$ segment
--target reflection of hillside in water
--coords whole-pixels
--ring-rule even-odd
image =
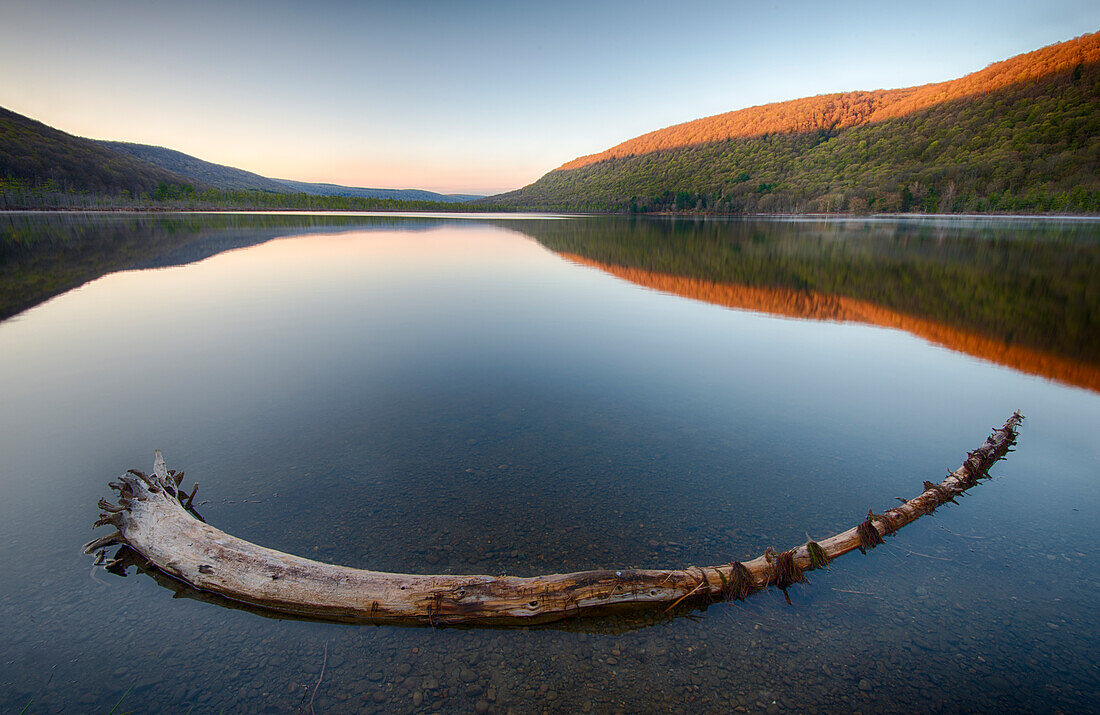
[[[722,221],[630,219],[527,223],[520,228],[560,255],[647,287],[720,305],[806,319],[854,321],[904,330],[945,347],[1023,371],[1094,390],[1100,389],[1100,245],[1096,222],[950,218],[898,220],[744,220]]]
[[[571,254],[561,254],[564,258],[578,264],[593,267],[643,287],[727,307],[795,318],[855,322],[902,330],[944,347],[1028,373],[1100,392],[1100,367],[1021,346],[1012,345],[897,312],[858,300],[815,292],[718,283],[604,264]]]
[[[471,223],[496,225],[527,235],[557,253],[643,286],[716,304],[799,318],[852,321],[900,329],[951,349],[1073,385],[1100,391],[1100,223],[1083,221],[929,219],[847,220],[702,220],[596,217],[561,220],[480,219]],[[275,238],[308,233],[383,230],[424,230],[450,222],[445,217],[188,214],[12,214],[0,215],[0,320],[113,271],[180,265]]]
[[[14,212],[0,215],[0,321],[99,277],[117,271],[168,267],[196,262],[224,252],[256,245],[275,238],[312,233],[334,233],[353,230],[424,230],[442,224],[442,219],[324,215],[200,214],[111,213],[102,214]]]

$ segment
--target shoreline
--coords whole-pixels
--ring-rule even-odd
[[[496,209],[487,211],[465,205],[462,210],[386,209],[357,210],[351,209],[241,208],[204,208],[134,207],[94,208],[45,207],[10,209],[0,209],[0,215],[60,213],[73,214],[115,214],[138,213],[161,214],[257,214],[280,215],[337,215],[360,216],[399,214],[453,215],[474,218],[485,216],[568,217],[611,217],[699,219],[738,219],[835,220],[962,219],[1100,221],[1100,214],[1035,213],[876,213],[864,214],[834,213],[743,213],[658,212],[638,213],[606,212],[588,212],[530,209],[512,211]]]

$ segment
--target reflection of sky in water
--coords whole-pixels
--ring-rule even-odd
[[[469,709],[480,698],[500,707],[577,709],[609,692],[633,710],[652,703],[613,681],[600,635],[545,634],[547,653],[531,652],[531,636],[508,632],[430,632],[288,624],[170,600],[146,579],[86,578],[90,562],[76,553],[110,477],[128,466],[147,468],[154,446],[198,483],[206,517],[219,527],[278,548],[363,567],[425,571],[530,573],[598,566],[667,566],[730,561],[851,526],[868,506],[880,510],[952,468],[1016,407],[1028,415],[1018,452],[995,471],[1006,476],[897,538],[889,555],[843,563],[801,591],[803,610],[782,610],[765,595],[754,605],[637,632],[633,647],[667,655],[630,661],[639,681],[664,683],[675,700],[701,671],[708,687],[783,675],[860,642],[874,658],[893,648],[903,621],[922,632],[928,648],[895,664],[925,684],[959,651],[987,661],[972,677],[988,686],[977,707],[994,707],[1009,693],[1038,708],[1050,695],[1028,679],[1072,675],[1055,700],[1067,708],[1096,693],[1096,679],[1081,675],[1097,634],[1093,576],[1084,565],[1095,557],[1100,398],[937,348],[899,331],[766,317],[662,295],[568,263],[522,235],[498,228],[461,224],[420,232],[352,232],[275,240],[178,268],[111,274],[0,325],[0,469],[5,563],[22,562],[0,593],[0,615],[19,635],[3,655],[23,664],[4,679],[13,705],[27,692],[61,704],[62,693],[89,690],[93,674],[152,669],[158,653],[188,658],[219,695],[210,700],[149,684],[135,695],[142,710],[198,702],[213,706],[265,702],[280,710],[297,707],[288,686],[263,699],[255,682],[299,678],[304,661],[268,656],[290,637],[349,653],[367,637],[390,656],[368,666],[347,655],[333,668],[329,707],[350,710],[351,694],[380,709],[399,709],[452,687],[446,709]],[[743,614],[786,628],[797,657],[748,660],[714,651],[731,671],[702,665],[675,644],[684,635],[715,642],[755,637]],[[823,684],[791,689],[789,704],[864,707],[906,695],[895,675],[839,664],[855,701]],[[97,662],[71,659],[107,632],[76,614],[113,614],[119,607],[171,615],[209,638],[198,650],[175,630],[139,615]],[[489,648],[510,660],[527,659],[559,697],[525,699],[527,676],[502,664],[473,666],[481,690],[470,695],[445,665]],[[438,690],[407,683],[404,664],[414,643],[439,668],[410,660],[412,673],[439,674]],[[49,688],[33,678],[28,659],[63,673]],[[1057,668],[1020,650],[1021,638],[1063,659]],[[92,704],[118,698],[128,681],[119,684],[92,690]],[[927,702],[960,706],[970,691],[961,686]],[[1070,620],[1080,636],[1071,644],[1046,625]],[[972,607],[968,613],[942,612],[946,590]],[[266,660],[250,669],[234,664],[240,648]],[[972,620],[987,630],[984,640],[959,637]],[[851,590],[884,594],[871,610]],[[859,629],[894,634],[878,646]],[[570,654],[568,668],[546,661],[552,652]],[[741,703],[708,694],[710,709]],[[869,696],[856,685],[869,677],[881,692]],[[805,611],[809,604],[836,618],[819,620]],[[990,685],[995,665],[1011,675]],[[357,677],[379,668],[381,681]],[[1027,573],[1005,572],[1022,559]]]

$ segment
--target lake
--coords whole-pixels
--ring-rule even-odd
[[[1100,549],[1100,221],[1018,219],[689,220],[660,218],[438,215],[0,214],[0,551],[6,572],[0,592],[0,707],[19,712],[143,712],[432,711],[818,711],[974,710],[1088,711],[1100,698],[1100,578],[1094,568]],[[396,572],[534,575],[594,568],[710,566],[835,534],[940,480],[1017,408],[1026,415],[1017,450],[965,499],[918,521],[866,556],[852,553],[791,590],[792,606],[775,590],[680,617],[599,617],[524,629],[374,627],[278,619],[180,594],[132,568],[125,579],[104,571],[80,552],[110,481],[128,468],[150,469],[155,447],[200,487],[195,502],[208,522],[244,539],[323,561]]]

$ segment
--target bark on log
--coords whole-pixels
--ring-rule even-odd
[[[878,515],[870,512],[864,522],[844,532],[779,553],[769,548],[764,555],[747,562],[669,570],[633,569],[582,572],[531,577],[475,575],[419,575],[376,572],[323,563],[276,551],[239,539],[206,524],[189,506],[194,496],[180,489],[183,473],[169,470],[157,449],[153,476],[132,469],[110,485],[120,494],[118,506],[100,499],[101,515],[95,526],[108,524],[118,527],[116,533],[89,542],[83,549],[89,554],[117,544],[128,546],[156,569],[199,590],[245,604],[291,616],[361,623],[519,625],[544,623],[570,617],[649,609],[673,610],[744,597],[773,585],[783,590],[804,579],[803,572],[824,567],[835,558],[857,549],[864,552],[884,542],[882,538],[958,496],[987,476],[989,468],[1011,450],[1022,417],[1017,411],[956,469],[938,484],[925,481],[923,493]]]

